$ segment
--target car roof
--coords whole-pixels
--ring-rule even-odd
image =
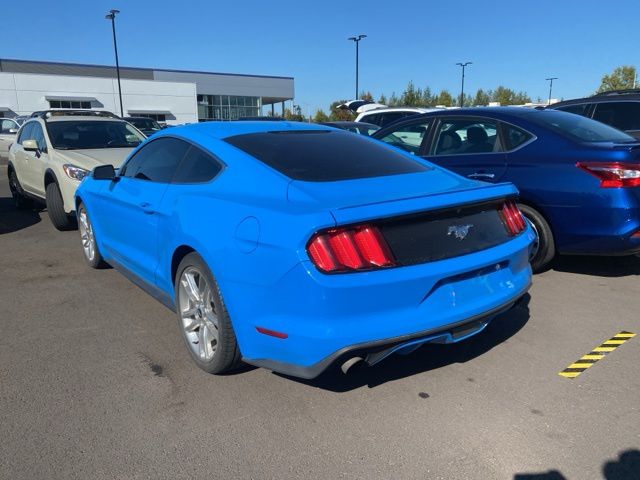
[[[205,135],[219,139],[223,139],[237,135],[283,131],[326,131],[331,129],[326,126],[300,122],[278,121],[211,121],[179,126],[164,130],[154,135],[153,138],[159,138],[163,136],[169,136],[178,135],[187,138],[191,135]]]
[[[347,121],[330,121],[326,122],[318,122],[322,125],[333,126],[347,126],[360,127],[379,128],[379,126],[374,124],[365,122]]]
[[[432,111],[437,109],[435,107],[431,108],[423,107],[388,107],[384,108],[377,108],[363,112],[358,116],[367,116],[373,114],[383,113],[390,112],[427,112]],[[437,110],[443,110],[438,108]]]
[[[73,115],[69,116],[58,115],[47,118],[46,121],[48,123],[63,121],[112,121],[121,122],[125,120],[118,118],[109,117],[89,116]],[[34,118],[40,118],[39,116]]]

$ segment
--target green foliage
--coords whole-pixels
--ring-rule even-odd
[[[452,96],[448,91],[449,90],[443,89],[438,95],[435,99],[435,105],[440,106],[444,106],[448,107],[453,106],[454,102],[454,100]]]
[[[634,66],[623,65],[614,69],[612,73],[608,75],[604,75],[601,80],[601,84],[597,91],[599,93],[614,90],[627,89],[634,88],[637,72]]]
[[[290,110],[291,109],[286,108],[284,112],[283,118],[290,121],[298,121],[303,122],[308,120],[302,115],[301,108],[298,106],[294,106],[294,111]]]
[[[387,97],[383,94],[381,94],[377,102],[377,103],[385,105],[387,105],[388,99],[387,101]]]
[[[491,96],[493,92],[491,91],[486,92],[482,89],[478,89],[475,96],[471,102],[471,105],[476,106],[487,106],[491,101]]]
[[[321,109],[316,112],[316,113],[313,117],[313,121],[317,123],[323,122],[327,122],[330,120],[329,115],[323,112],[325,111]]]
[[[313,118],[313,121],[317,123],[330,121],[330,117],[321,109],[317,110]]]
[[[501,106],[512,105],[520,105],[526,103],[531,102],[531,98],[524,92],[515,92],[514,90],[507,88],[503,86],[499,86],[492,92],[491,101],[494,102],[499,102]]]
[[[346,100],[339,100],[333,102],[330,106],[330,112],[329,117],[331,121],[351,121],[355,119],[355,114],[349,110],[338,109],[337,106],[346,102]]]
[[[364,92],[361,92],[359,99],[367,101],[373,101],[373,95],[368,91]]]

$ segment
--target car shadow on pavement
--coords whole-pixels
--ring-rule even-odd
[[[628,450],[621,453],[618,460],[607,461],[602,468],[602,478],[605,480],[640,480],[640,451],[636,449]],[[569,480],[563,474],[556,470],[539,473],[527,473],[514,475],[513,480]],[[587,478],[597,478],[591,476]]]
[[[487,352],[496,346],[504,342],[517,333],[527,322],[529,318],[529,306],[530,297],[527,293],[514,308],[496,317],[486,328],[483,332],[459,343],[443,345],[439,344],[428,344],[424,345],[414,352],[407,355],[394,354],[372,367],[360,367],[356,366],[346,374],[342,373],[338,364],[331,368],[315,379],[310,380],[298,379],[293,380],[319,388],[339,393],[348,391],[365,386],[373,388],[382,384],[439,368],[456,363],[465,363]]]
[[[41,221],[39,211],[35,207],[31,209],[19,209],[14,206],[13,199],[10,197],[0,198],[0,235],[17,231],[27,228]]]
[[[636,256],[613,257],[601,256],[561,256],[556,259],[552,268],[557,271],[605,277],[621,277],[635,275],[640,275],[640,257]]]

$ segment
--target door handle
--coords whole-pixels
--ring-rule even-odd
[[[140,208],[147,214],[151,214],[155,213],[155,212],[152,207],[152,205],[148,202],[141,202],[139,205]]]
[[[477,179],[493,179],[495,178],[495,174],[487,173],[477,172],[468,175],[468,178]]]

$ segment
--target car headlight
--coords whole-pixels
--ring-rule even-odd
[[[80,181],[84,179],[89,173],[89,171],[85,169],[80,168],[70,164],[63,165],[63,169],[68,177],[75,180]]]

